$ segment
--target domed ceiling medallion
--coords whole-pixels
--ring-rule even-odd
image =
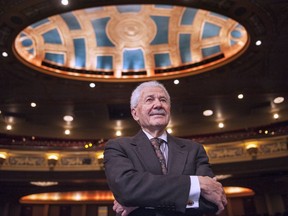
[[[72,11],[43,19],[27,27],[16,37],[14,50],[16,54],[23,63],[41,72],[52,75],[71,79],[110,82],[125,82],[155,79],[166,79],[187,76],[204,72],[221,66],[233,60],[244,52],[249,43],[248,33],[243,26],[231,18],[207,10],[168,5],[123,5],[119,6],[113,6],[97,7]]]

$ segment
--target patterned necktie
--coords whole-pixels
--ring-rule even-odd
[[[162,172],[164,175],[167,174],[168,171],[166,165],[165,158],[160,148],[160,145],[165,141],[159,138],[153,138],[149,141],[151,141],[151,143],[154,148],[156,155],[158,158],[161,166]]]

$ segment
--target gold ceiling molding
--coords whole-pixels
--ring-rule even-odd
[[[213,69],[224,65],[240,56],[247,48],[249,44],[249,36],[245,28],[238,22],[228,17],[207,10],[171,5],[142,5],[137,4],[133,5],[121,5],[97,7],[76,10],[52,16],[32,24],[19,33],[15,40],[14,47],[14,53],[22,62],[38,71],[51,75],[70,79],[109,82],[128,82],[155,79],[166,79],[187,76],[209,71]]]

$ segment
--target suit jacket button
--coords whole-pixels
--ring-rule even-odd
[[[194,203],[192,200],[188,200],[187,205],[192,206]]]

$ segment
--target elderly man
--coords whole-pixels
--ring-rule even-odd
[[[213,176],[207,156],[203,146],[190,140],[173,137],[166,132],[166,128],[170,120],[170,97],[167,91],[163,85],[156,81],[149,81],[141,84],[133,91],[130,102],[131,108],[131,113],[134,119],[140,125],[141,129],[135,136],[112,139],[107,142],[104,153],[104,161],[106,177],[110,188],[116,198],[113,208],[119,215],[126,216],[172,216],[189,215],[198,216],[212,212],[218,214],[222,212],[227,202],[222,186]]]

